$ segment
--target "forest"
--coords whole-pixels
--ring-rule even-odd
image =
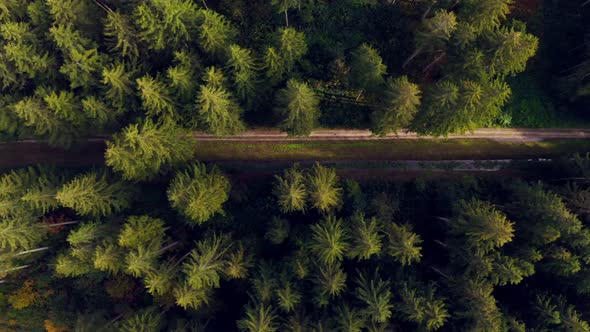
[[[290,159],[288,167],[265,172],[237,171],[195,158],[197,132],[225,139],[250,129],[276,129],[298,138],[322,128],[369,129],[376,137],[408,131],[439,137],[486,128],[533,128],[588,127],[590,98],[590,1],[581,0],[0,0],[0,145],[35,140],[66,151],[94,140],[105,141],[104,162],[90,167],[47,163],[0,169],[0,331],[94,332],[225,331],[267,332],[456,331],[491,332],[559,331],[590,332],[590,155],[586,151],[542,162],[516,161],[511,170],[488,176],[446,171],[394,180],[376,176],[356,177],[320,162],[302,164]]]
[[[2,282],[0,286],[0,326],[7,331],[493,331],[590,331],[590,204],[590,155],[578,155],[538,166],[527,165],[530,178],[479,178],[474,176],[389,182],[381,179],[360,182],[337,174],[335,169],[316,164],[309,167],[295,165],[270,177],[241,178],[225,173],[216,166],[193,163],[168,172],[149,182],[131,182],[107,169],[59,169],[39,165],[12,170],[0,176],[0,237]]]
[[[247,128],[275,127],[295,136],[306,136],[315,128],[370,128],[377,135],[410,129],[419,133],[440,136],[493,126],[550,127],[565,123],[583,124],[587,102],[590,55],[587,45],[588,6],[581,1],[487,0],[415,0],[217,0],[1,0],[0,5],[0,79],[3,89],[0,98],[0,133],[4,140],[37,137],[64,148],[85,137],[134,131],[149,122],[173,131],[199,130],[219,136],[233,135]]]

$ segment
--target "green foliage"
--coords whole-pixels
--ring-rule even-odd
[[[149,217],[150,216],[130,216],[127,220],[120,232],[118,238],[118,242],[119,246],[127,248],[138,248],[142,246],[158,248],[163,244],[166,228],[163,220]]]
[[[175,113],[175,107],[167,87],[161,82],[147,75],[136,80],[137,86],[141,96],[144,107],[148,116],[167,116],[174,119]]]
[[[217,71],[214,66],[208,69],[209,80],[206,85],[201,85],[198,92],[196,107],[200,122],[206,131],[218,136],[231,135],[241,131],[245,128],[240,116],[242,111],[230,92],[223,87],[221,83],[223,79],[221,72]]]
[[[39,243],[45,237],[45,230],[43,227],[25,219],[2,219],[0,222],[0,248],[3,249],[9,248],[11,251],[15,251],[23,249],[26,250],[31,249]]]
[[[342,196],[342,188],[338,187],[339,178],[336,174],[335,169],[328,168],[320,165],[319,163],[315,163],[308,177],[308,182],[307,186],[309,193],[309,199],[313,207],[322,212],[328,212],[336,208],[341,204]]]
[[[214,54],[220,52],[230,45],[234,37],[235,33],[230,23],[226,18],[212,10],[201,10],[200,13],[201,24],[199,34],[199,40],[203,49],[207,52]]]
[[[312,252],[324,263],[330,265],[342,260],[348,249],[348,235],[345,229],[344,229],[342,220],[332,216],[328,216],[318,223],[311,226],[312,236],[312,240],[309,246]]]
[[[252,304],[246,308],[245,317],[238,321],[238,327],[241,331],[256,332],[272,332],[277,331],[277,318],[271,305],[257,304]]]
[[[288,238],[290,229],[290,225],[287,220],[281,219],[274,217],[271,222],[266,233],[265,234],[265,238],[269,240],[272,244],[280,244],[284,242]]]
[[[231,246],[230,239],[225,235],[219,235],[215,234],[201,241],[197,242],[196,247],[192,250],[188,259],[182,266],[182,268],[187,278],[188,283],[191,288],[197,290],[209,288],[218,288],[225,269],[227,254]]]
[[[408,288],[406,285],[400,292],[400,296],[402,301],[398,310],[403,313],[404,318],[417,324],[421,328],[427,331],[432,331],[440,329],[444,325],[450,316],[443,301],[440,299],[434,299],[434,290],[433,286],[429,286],[426,290],[424,296],[421,296],[417,290]]]
[[[317,291],[316,296],[318,296],[317,302],[321,305],[327,305],[330,298],[333,298],[338,296],[345,290],[347,275],[342,268],[340,262],[329,264],[320,264],[313,280],[316,285]]]
[[[351,245],[347,255],[351,258],[355,258],[359,260],[363,260],[370,259],[373,255],[377,255],[381,253],[383,243],[381,232],[381,228],[376,218],[366,219],[363,213],[357,212],[352,219],[352,224]]]
[[[297,136],[308,136],[317,125],[319,114],[319,100],[313,91],[307,84],[292,79],[287,82],[286,88],[281,90],[277,93],[275,104],[275,112],[283,119],[281,123],[280,128],[285,131],[290,135]]]
[[[383,62],[383,60],[376,49],[367,44],[363,44],[352,53],[351,69],[349,80],[352,87],[361,90],[367,90],[370,92],[376,92],[384,82],[384,76],[387,70],[387,66]]]
[[[359,273],[356,281],[357,287],[355,291],[356,298],[366,306],[365,313],[373,322],[384,323],[392,316],[393,305],[391,303],[391,299],[392,295],[389,289],[389,282],[383,280],[378,276],[378,272],[376,270],[374,276],[371,278],[363,273]]]
[[[411,226],[407,224],[401,226],[395,223],[391,223],[385,226],[385,232],[387,236],[386,247],[387,253],[393,257],[393,258],[404,266],[412,264],[421,260],[422,256],[421,250],[422,238],[417,234],[412,232]]]
[[[191,139],[186,139],[187,133],[169,122],[159,125],[147,119],[142,125],[134,124],[128,126],[120,133],[113,136],[113,140],[107,142],[107,149],[105,153],[106,164],[122,174],[125,179],[132,180],[143,180],[153,178],[161,169],[164,165],[177,163],[190,159],[193,153],[192,149],[193,143]]]
[[[224,203],[228,200],[228,194],[230,187],[229,181],[217,167],[213,167],[209,171],[204,164],[198,163],[192,165],[189,169],[183,172],[179,172],[172,181],[168,190],[168,198],[171,203],[172,207],[178,210],[184,215],[189,218],[191,223],[196,224],[201,224],[208,220],[214,215],[223,212],[222,208]]]
[[[136,58],[139,56],[138,38],[138,34],[131,21],[130,17],[117,11],[110,10],[107,13],[104,24],[104,35],[108,40],[112,51],[119,52],[123,57]]]
[[[392,132],[396,132],[409,126],[418,110],[420,103],[420,91],[417,85],[409,82],[407,76],[403,76],[395,79],[389,79],[385,90],[383,100],[381,104],[373,114],[372,118],[373,122],[373,127],[372,131],[377,134],[383,135]]]
[[[512,75],[524,71],[528,60],[536,53],[538,46],[538,38],[522,31],[518,31],[513,28],[501,28],[494,31],[494,33],[490,36],[490,40],[493,45],[492,49],[494,50],[491,56],[491,66],[489,69],[492,74],[503,76]]]
[[[490,203],[477,200],[472,200],[468,202],[464,201],[459,202],[457,208],[458,214],[457,219],[451,222],[451,233],[457,235],[461,235],[466,237],[466,243],[469,249],[484,253],[503,246],[512,241],[514,234],[514,223],[508,220],[504,214],[494,208]]]
[[[162,318],[160,313],[158,313],[156,309],[147,309],[136,313],[124,319],[120,324],[118,328],[120,332],[156,332],[160,330],[162,322]]]
[[[282,177],[275,174],[275,182],[273,192],[276,197],[279,204],[280,208],[283,213],[289,213],[298,211],[303,212],[305,211],[307,202],[308,195],[305,180],[305,175],[299,169],[297,163],[293,167],[285,170]]]
[[[105,173],[101,172],[91,172],[77,177],[65,185],[57,192],[56,197],[57,201],[63,206],[71,208],[81,215],[104,216],[119,212],[128,207],[130,199],[130,194],[126,186],[120,182],[115,182],[109,183],[108,179]]]

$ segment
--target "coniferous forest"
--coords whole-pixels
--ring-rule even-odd
[[[403,180],[354,176],[320,162],[296,163],[272,172],[239,172],[193,158],[199,146],[192,136],[196,131],[225,139],[248,129],[275,128],[294,137],[308,136],[318,128],[370,129],[376,137],[406,131],[437,137],[471,132],[479,128],[545,128],[587,126],[590,101],[590,1],[579,0],[0,0],[0,145],[32,139],[66,151],[90,140],[105,140],[104,162],[93,166],[40,164],[0,170],[0,331],[97,332],[220,331],[275,332],[448,331],[499,332],[551,331],[590,332],[590,153],[520,164],[520,171],[489,176],[443,172],[436,176],[409,176]]]

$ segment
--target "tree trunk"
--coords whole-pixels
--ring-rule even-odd
[[[209,9],[205,0],[202,0],[203,6],[204,4],[205,9]]]
[[[419,55],[422,50],[422,47],[420,47],[416,49],[404,63],[403,62],[402,68],[404,68],[418,55]]]
[[[179,243],[179,241],[175,241],[177,242],[174,242],[162,248],[158,251],[158,255],[159,254],[175,246]]]
[[[422,72],[425,73],[428,71],[439,61],[447,54],[443,51],[443,52],[427,65]]]
[[[284,12],[285,14],[286,25],[288,28],[289,24],[288,15],[288,11],[286,8]]]
[[[435,4],[436,4],[437,0],[433,1],[432,2],[425,12],[423,14],[421,18],[421,20],[427,19],[426,18],[432,9]]]
[[[41,247],[39,248],[33,249],[20,252],[15,255],[16,256],[22,255],[26,254],[40,251],[47,250],[50,248],[48,247]]]
[[[49,224],[45,226],[47,227],[56,227],[64,225],[76,224],[80,222],[81,221],[69,221],[67,222],[58,223],[54,224]]]
[[[355,99],[355,101],[358,101],[359,99],[362,95],[364,91],[364,89],[360,91],[360,92]]]
[[[8,269],[7,269],[1,272],[4,273],[8,272],[22,269],[26,268],[30,266],[28,263],[27,265],[23,265],[21,266]]]

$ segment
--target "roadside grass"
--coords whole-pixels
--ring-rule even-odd
[[[411,139],[407,140],[379,141],[333,141],[311,142],[295,142],[283,143],[263,142],[255,143],[202,141],[197,143],[195,158],[203,161],[228,160],[273,161],[334,160],[446,160],[459,159],[471,159],[475,160],[541,158],[561,156],[579,152],[585,152],[590,151],[590,140],[578,139],[563,139],[521,143],[501,142],[485,139],[440,139],[430,140]]]

